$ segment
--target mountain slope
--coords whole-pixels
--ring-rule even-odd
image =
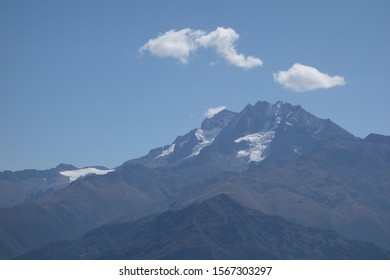
[[[304,227],[288,222],[282,218],[263,214],[244,207],[225,195],[220,195],[203,202],[191,205],[181,210],[164,212],[153,220],[146,223],[137,230],[128,224],[115,225],[97,230],[78,240],[53,244],[32,252],[21,258],[28,259],[65,259],[71,257],[89,256],[89,258],[118,259],[390,259],[390,252],[377,247],[370,243],[348,240],[339,236],[333,232]],[[101,252],[110,248],[109,252]],[[75,255],[73,250],[81,254]]]
[[[13,172],[9,171],[0,172],[0,207],[8,207],[21,204],[27,201],[33,201],[64,187],[69,184],[69,180],[60,174],[61,171],[70,170],[74,170],[77,168],[71,165],[60,164],[55,168],[43,171],[37,170],[26,170]]]
[[[60,240],[73,239],[96,227],[116,220],[127,214],[126,219],[136,218],[165,209],[170,202],[168,198],[180,188],[186,186],[187,179],[175,174],[151,169],[138,165],[127,165],[119,168],[114,172],[99,176],[89,176],[72,182],[69,186],[54,193],[36,202],[8,208],[0,208],[0,248],[9,248],[0,251],[0,258],[10,258],[24,253],[30,250],[51,242]]]
[[[354,238],[373,242],[386,248],[390,248],[390,145],[368,143],[364,141],[330,140],[324,142],[315,150],[301,157],[292,165],[279,167],[270,159],[265,160],[262,165],[252,167],[251,170],[238,176],[225,177],[209,185],[203,190],[198,199],[205,199],[221,193],[227,193],[248,207],[274,215],[279,215],[297,223],[308,226],[334,230],[349,238]]]
[[[199,155],[202,149],[212,144],[215,139],[218,135],[235,117],[238,114],[225,109],[215,115],[211,118],[206,118],[202,123],[200,128],[194,129],[182,136],[178,136],[172,144],[151,150],[147,155],[138,159],[130,160],[125,164],[135,164],[139,163],[151,167],[175,166],[184,161],[189,160]]]

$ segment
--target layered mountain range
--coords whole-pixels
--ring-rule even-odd
[[[390,259],[390,252],[366,242],[346,239],[333,232],[310,228],[291,223],[280,217],[272,216],[246,208],[226,195],[222,194],[201,202],[193,204],[181,210],[169,210],[164,212],[156,217],[140,220],[135,223],[123,223],[100,227],[87,233],[79,239],[71,241],[63,241],[50,244],[20,257],[20,259]]]
[[[143,157],[130,160],[111,171],[105,168],[83,169],[63,165],[48,171],[19,171],[34,173],[38,179],[30,181],[16,172],[0,172],[0,193],[3,198],[0,210],[0,258],[18,258],[36,259],[123,258],[138,259],[185,258],[224,259],[228,258],[317,259],[388,259],[390,246],[390,137],[372,134],[363,139],[354,136],[331,121],[315,117],[300,107],[282,102],[274,103],[258,102],[254,105],[248,105],[239,113],[224,110],[203,121],[200,127],[178,137],[170,144],[152,150]],[[12,193],[20,195],[11,200]]]
[[[26,170],[13,172],[9,171],[0,172],[0,190],[1,194],[0,199],[0,207],[8,207],[25,203],[37,200],[58,190],[66,186],[71,182],[79,178],[93,174],[102,175],[112,171],[104,167],[87,167],[79,169],[72,165],[61,164],[56,167],[48,170]]]

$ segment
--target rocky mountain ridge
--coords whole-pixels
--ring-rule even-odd
[[[333,232],[304,227],[287,221],[280,217],[270,216],[244,207],[226,195],[222,194],[215,197],[188,206],[183,209],[174,211],[170,210],[159,215],[136,223],[127,223],[101,227],[86,234],[81,238],[73,241],[65,241],[54,243],[20,257],[22,259],[174,259],[390,259],[390,252],[379,248],[370,243],[346,239]]]

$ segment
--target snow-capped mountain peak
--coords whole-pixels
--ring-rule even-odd
[[[140,163],[152,167],[177,166],[185,162],[192,162],[196,163],[210,161],[229,170],[243,170],[247,168],[249,163],[258,163],[269,157],[283,159],[279,162],[286,160],[294,161],[298,157],[314,148],[321,141],[332,138],[354,139],[352,135],[329,120],[320,119],[307,112],[299,106],[294,106],[281,100],[273,104],[264,101],[260,101],[253,105],[248,104],[239,114],[226,109],[203,121],[200,128],[194,129],[182,136],[178,136],[174,142],[161,148],[154,149],[146,156],[128,162],[131,163]]]

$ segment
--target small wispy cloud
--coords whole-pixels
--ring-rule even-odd
[[[208,33],[202,30],[194,30],[187,28],[180,30],[171,30],[153,39],[151,39],[143,46],[138,50],[142,53],[148,51],[152,54],[161,57],[171,57],[177,59],[184,64],[188,63],[188,59],[191,54],[196,52],[200,47],[205,48],[214,48],[218,54],[230,64],[243,69],[249,69],[263,65],[262,59],[252,56],[246,56],[243,54],[237,52],[235,43],[239,38],[239,34],[234,29],[230,28],[219,27],[214,31]]]
[[[203,114],[206,118],[210,118],[214,116],[216,114],[226,109],[226,106],[220,106],[218,107],[210,108]]]
[[[345,85],[345,81],[344,77],[340,76],[331,76],[325,73],[320,72],[320,71],[313,67],[295,63],[291,68],[286,71],[280,71],[274,74],[274,81],[278,83],[287,89],[290,89],[296,92],[303,92],[318,89],[322,89]]]

